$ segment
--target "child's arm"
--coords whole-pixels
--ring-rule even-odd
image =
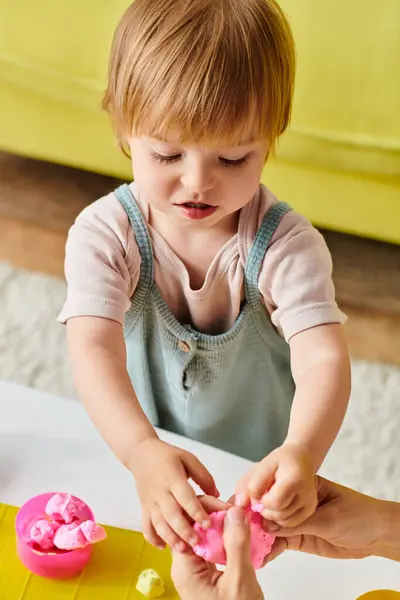
[[[67,326],[69,347],[72,360],[74,381],[84,405],[98,430],[112,450],[135,477],[143,512],[143,527],[146,538],[155,545],[164,546],[164,541],[177,549],[186,547],[182,541],[193,544],[194,531],[182,511],[199,523],[210,520],[187,480],[191,478],[208,494],[217,496],[214,480],[205,467],[192,454],[161,441],[140,407],[126,368],[126,351],[122,326],[114,321],[96,317],[76,317],[68,320]]]
[[[283,526],[292,526],[301,522],[315,510],[317,501],[315,481],[315,475],[337,435],[346,412],[350,394],[350,363],[346,344],[341,326],[336,323],[312,328],[294,336],[290,342],[292,371],[296,386],[288,434],[284,444],[265,458],[251,472],[238,486],[239,504],[248,502],[248,496],[255,499],[261,498],[265,508],[263,515],[268,519],[274,521]]]
[[[292,372],[296,386],[288,434],[285,443],[298,444],[310,454],[313,468],[316,472],[323,462],[341,427],[348,405],[351,387],[351,376],[349,355],[342,327],[336,323],[317,327],[295,335],[290,342]]]
[[[118,458],[129,469],[139,447],[142,442],[151,438],[156,439],[158,436],[143,412],[135,395],[126,367],[126,351],[122,327],[118,322],[94,317],[79,317],[68,320],[67,326],[68,342],[72,364],[74,381],[80,397],[86,409],[99,432]]]

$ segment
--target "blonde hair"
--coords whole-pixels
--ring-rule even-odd
[[[110,115],[118,139],[122,143],[132,135],[147,135],[166,139],[169,131],[177,129],[182,142],[208,140],[239,144],[249,142],[241,138],[251,126],[255,139],[263,137],[268,139],[272,150],[276,140],[286,129],[290,120],[295,76],[295,51],[291,30],[284,14],[275,0],[136,0],[126,11],[115,32],[111,50],[107,87],[102,106]]]

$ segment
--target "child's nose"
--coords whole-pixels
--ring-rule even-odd
[[[215,178],[212,168],[201,165],[197,165],[187,170],[183,175],[181,179],[182,185],[187,189],[189,196],[195,196],[200,195],[214,187],[215,183]]]

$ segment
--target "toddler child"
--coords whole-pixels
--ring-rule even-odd
[[[346,411],[350,387],[349,360],[341,326],[345,318],[335,303],[331,258],[322,237],[306,219],[281,202],[260,181],[265,162],[290,121],[295,69],[294,45],[288,22],[275,0],[136,0],[127,10],[114,34],[104,106],[111,118],[120,143],[131,155],[135,182],[119,188],[83,210],[70,230],[66,253],[68,295],[59,320],[66,323],[75,382],[82,401],[102,436],[135,478],[142,506],[144,535],[153,544],[183,551],[197,542],[192,521],[208,526],[209,518],[187,479],[195,481],[207,495],[219,495],[212,476],[194,455],[159,440],[154,425],[260,462],[238,486],[236,502],[244,506],[252,499],[263,502],[265,517],[283,526],[297,525],[314,511],[317,501],[315,474],[336,437]]]

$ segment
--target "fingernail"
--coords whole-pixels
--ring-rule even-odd
[[[205,520],[203,521],[202,521],[201,525],[203,529],[208,529],[210,527],[211,523],[211,521],[209,520]]]
[[[244,512],[241,508],[237,507],[233,507],[228,510],[227,514],[228,520],[231,523],[236,523],[234,524],[244,523],[245,516]]]
[[[192,547],[198,544],[198,538],[196,536],[192,536],[189,541],[189,543]]]
[[[271,532],[277,532],[280,528],[280,526],[278,524],[274,523],[269,523],[267,527],[268,531]]]
[[[246,504],[247,500],[246,495],[242,493],[239,493],[235,495],[235,505],[241,507],[242,507]]]

